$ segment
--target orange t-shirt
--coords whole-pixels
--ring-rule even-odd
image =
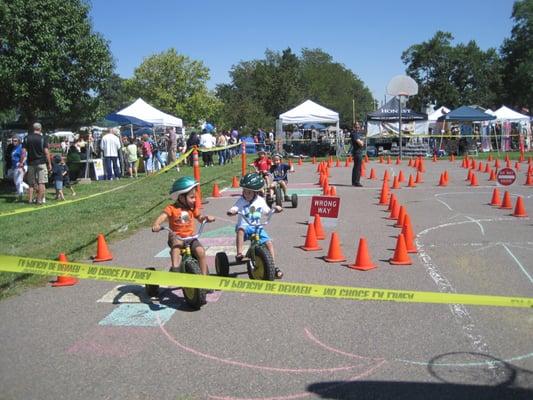
[[[179,236],[184,237],[192,236],[195,230],[195,219],[194,214],[192,210],[187,210],[177,207],[173,204],[169,204],[163,211],[164,213],[168,215],[169,224],[169,228]]]

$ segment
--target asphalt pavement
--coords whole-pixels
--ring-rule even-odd
[[[40,287],[0,302],[0,399],[281,399],[533,399],[533,310],[462,305],[405,303],[264,295],[217,291],[208,295],[208,303],[198,311],[191,310],[184,302],[180,288],[161,289],[160,301],[147,299],[141,286],[84,280],[72,287]],[[319,241],[322,251],[303,251],[312,196],[321,195],[315,163],[294,164],[295,172],[290,174],[290,191],[299,195],[298,208],[291,208],[289,201],[281,214],[275,214],[267,230],[274,240],[276,264],[286,273],[282,281],[372,288],[491,295],[533,297],[533,223],[529,217],[512,217],[513,210],[503,210],[489,205],[494,188],[509,192],[514,205],[518,195],[522,196],[527,213],[533,214],[533,187],[524,185],[527,163],[523,163],[516,182],[506,188],[488,180],[489,175],[476,170],[479,186],[472,186],[465,180],[468,171],[457,161],[426,159],[422,182],[411,188],[407,187],[408,176],[417,172],[404,161],[399,165],[370,161],[366,166],[366,178],[373,167],[378,179],[362,179],[363,188],[350,186],[351,167],[331,165],[329,184],[334,185],[340,201],[339,218],[325,221],[326,239]],[[170,266],[165,233],[153,234],[148,226],[123,241],[108,244],[114,259],[105,264],[164,270]],[[378,205],[383,175],[387,169],[393,178],[401,169],[406,179],[394,192],[410,216],[418,252],[409,255],[413,265],[399,266],[390,265],[399,233],[386,206]],[[238,199],[239,189],[222,188],[222,197],[205,199],[204,212],[216,216],[201,239],[207,250],[211,274],[215,272],[213,258],[219,250],[234,258],[234,219],[224,213]],[[375,269],[360,271],[347,267],[355,261],[360,237],[365,237]],[[346,261],[330,263],[325,261],[332,232],[338,235]],[[242,265],[231,268],[233,276],[247,279],[246,268]],[[449,175],[448,187],[438,186],[440,176],[446,170]]]

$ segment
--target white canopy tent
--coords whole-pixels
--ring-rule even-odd
[[[449,113],[450,111],[451,110],[444,106],[442,106],[436,110],[432,113],[428,115],[428,120],[430,124],[436,122],[438,118],[445,114]]]
[[[526,115],[517,112],[505,106],[502,106],[497,110],[491,113],[492,115],[496,116],[497,120],[503,121],[520,122],[530,122],[530,117]]]
[[[134,117],[153,124],[157,126],[183,127],[182,119],[173,116],[157,109],[144,101],[143,99],[139,98],[129,106],[117,112],[117,114]]]
[[[340,138],[341,132],[339,128],[339,114],[310,100],[306,100],[306,101],[292,109],[280,115],[277,124],[277,137],[283,138],[284,135],[282,135],[283,125],[311,123],[322,123],[335,124],[337,147],[337,153],[343,150],[344,142],[343,137],[341,141]]]

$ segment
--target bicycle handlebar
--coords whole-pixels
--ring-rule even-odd
[[[181,237],[178,235],[168,227],[166,226],[161,226],[161,230],[165,230],[167,231],[178,239],[183,241],[184,242],[190,242],[200,237],[207,222],[206,220],[205,220],[201,222],[201,223],[196,234],[191,236],[185,237]]]

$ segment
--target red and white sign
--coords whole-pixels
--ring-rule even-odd
[[[514,183],[516,179],[516,173],[513,169],[509,168],[502,168],[497,174],[497,180],[499,184],[506,186],[510,185]]]
[[[340,205],[340,197],[322,196],[312,196],[311,203],[310,216],[313,217],[317,214],[322,218],[337,218],[338,216]]]

